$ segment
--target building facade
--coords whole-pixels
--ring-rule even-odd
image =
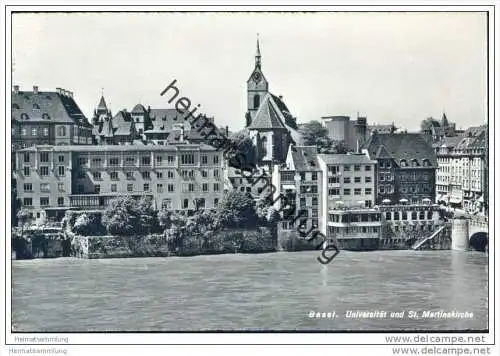
[[[430,143],[427,142],[421,134],[405,133],[381,134],[374,132],[368,140],[363,151],[368,154],[370,158],[377,161],[376,189],[377,191],[376,204],[395,204],[401,202],[416,204],[435,200],[435,189],[437,162],[436,155]]]
[[[355,120],[351,120],[349,116],[326,116],[322,118],[323,122],[328,131],[328,134],[331,139],[336,142],[344,142],[348,151],[357,152],[365,143],[368,136],[367,117],[359,117]]]
[[[40,91],[38,86],[34,86],[32,91],[23,91],[15,84],[11,97],[12,103],[12,134],[12,151],[36,145],[69,145],[92,144],[92,126],[87,120],[74,99],[72,92],[59,88],[55,91]]]
[[[157,209],[188,211],[215,208],[223,194],[223,177],[224,163],[222,153],[207,145],[178,144],[180,145],[138,145],[122,146],[118,145],[96,146],[35,146],[18,151],[16,155],[17,167],[16,171],[18,195],[22,206],[31,210],[36,221],[60,220],[67,209],[105,209],[110,199],[126,195],[135,197],[150,196],[153,200],[153,206]]]

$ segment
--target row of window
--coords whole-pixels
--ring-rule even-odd
[[[365,213],[361,214],[329,214],[329,220],[332,222],[342,223],[357,222],[377,222],[381,220],[381,215],[376,213]]]
[[[182,170],[180,173],[181,178],[185,180],[190,180],[195,179],[196,175],[196,171],[192,170]],[[91,173],[94,180],[102,180],[105,173],[98,171],[93,171]],[[140,172],[143,179],[151,180],[151,171],[144,171]],[[119,172],[109,172],[110,179],[115,181],[119,181]],[[135,172],[131,171],[127,171],[125,174],[127,180],[135,180]],[[209,179],[209,170],[201,170],[200,173],[202,178]],[[80,170],[77,175],[77,179],[84,179],[86,176],[86,172]],[[174,179],[175,175],[173,170],[168,170],[166,177],[169,179]],[[220,178],[219,170],[214,168],[213,172],[213,176],[216,180]],[[158,179],[164,179],[164,172],[156,172],[155,174]]]
[[[358,164],[352,165],[345,164],[344,166],[343,164],[343,171],[347,172],[351,171],[351,167],[354,171],[361,171],[362,166]],[[328,166],[328,171],[332,174],[338,174],[340,171],[340,166],[338,165],[332,165]],[[370,165],[365,165],[364,168],[365,171],[370,171],[372,170],[372,166]]]
[[[302,208],[306,206],[306,199],[305,197],[301,197],[300,200],[300,207]],[[312,197],[311,201],[311,205],[313,206],[317,206],[318,204],[318,198],[316,197]]]
[[[185,193],[197,192],[199,190],[195,184],[191,183],[183,183],[181,189],[182,192]],[[203,183],[201,186],[201,192],[207,193],[211,191],[208,183]],[[150,183],[144,183],[141,189],[145,192],[151,192],[152,189]],[[172,193],[176,192],[174,184],[167,184],[166,187],[168,193]],[[156,193],[164,193],[164,184],[156,184]],[[94,188],[94,194],[101,194],[101,185],[95,183]],[[134,184],[127,184],[126,188],[127,192],[136,192]],[[213,183],[213,192],[220,192],[220,183]],[[111,184],[110,188],[111,192],[118,192],[118,188],[117,184]],[[77,186],[77,192],[85,192],[85,187],[81,184]]]
[[[396,211],[392,213],[390,212],[386,212],[385,214],[386,220],[390,221],[391,220],[397,221],[399,220],[409,220],[408,217],[409,216],[411,217],[411,220],[417,220],[417,215],[419,220],[431,220],[433,212],[431,211],[422,211],[418,212],[414,211],[409,215],[407,211],[399,212]],[[401,215],[401,219],[400,218]]]
[[[49,206],[50,204],[50,198],[48,197],[41,197],[39,198],[40,206]],[[33,198],[29,197],[25,197],[23,200],[23,206],[28,206],[26,207],[33,206]],[[64,197],[58,197],[57,200],[57,205],[60,206],[64,206]]]
[[[380,227],[364,227],[360,226],[348,227],[335,227],[329,226],[328,229],[330,235],[341,235],[342,233],[346,234],[357,233],[378,233],[380,229]]]
[[[49,166],[40,166],[38,172],[40,176],[40,177],[44,177],[49,176]],[[58,166],[57,169],[57,175],[61,177],[65,176],[66,168],[65,166]],[[23,173],[25,177],[29,177],[31,174],[31,170],[30,166],[24,166],[23,169]]]
[[[49,161],[49,152],[41,152],[40,155],[40,162],[44,163],[48,163]],[[30,152],[25,152],[23,155],[23,159],[24,163],[30,163],[32,154],[28,153]],[[65,155],[58,155],[58,157],[57,161],[60,163],[64,163],[65,161]]]
[[[40,192],[45,192],[50,193],[50,184],[48,183],[40,183]],[[31,192],[33,192],[33,184],[31,183],[24,183],[23,186],[23,190],[28,193]],[[64,183],[58,183],[57,186],[57,190],[60,192],[64,192],[65,190]]]
[[[345,184],[349,184],[353,182],[356,183],[361,183],[362,181],[362,177],[358,176],[357,176],[352,180],[351,181],[351,177],[344,177],[343,179],[343,183]],[[332,177],[329,177],[328,179],[328,183],[331,184],[340,183],[340,177],[336,176]],[[372,181],[372,177],[370,176],[366,176],[364,182],[367,183],[371,183]]]
[[[353,191],[354,195],[361,195],[362,193],[362,188],[356,188],[352,190],[350,189],[343,189],[343,194],[341,195],[347,196],[351,195],[351,191]],[[332,188],[328,190],[328,195],[331,196],[339,196],[341,191],[339,188]],[[364,190],[364,194],[366,195],[370,195],[374,192],[372,188],[365,188]]]
[[[175,163],[176,155],[167,155],[164,161],[165,156],[157,155],[155,157],[155,164],[159,166],[163,165],[165,161],[170,165]],[[195,154],[180,154],[180,165],[195,165]],[[133,156],[125,156],[123,163],[127,166],[135,166],[137,163],[137,157]],[[98,167],[103,166],[104,162],[102,157],[91,157],[90,162],[92,167]],[[143,155],[139,157],[140,165],[151,165],[151,155]],[[107,161],[109,166],[120,166],[121,157],[110,157]],[[78,162],[80,166],[88,165],[89,161],[89,157],[79,157]],[[208,165],[208,155],[201,155],[201,165]],[[213,158],[213,164],[219,164],[219,156],[215,155]]]

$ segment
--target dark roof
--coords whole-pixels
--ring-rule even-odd
[[[275,101],[273,94],[267,94],[264,98],[251,123],[248,129],[268,129],[285,128],[284,123],[280,117],[280,111],[279,107]]]
[[[151,129],[157,132],[165,131],[169,132],[173,130],[175,124],[187,122],[189,121],[188,114],[180,113],[175,109],[151,109],[149,115],[151,122],[153,126]]]
[[[486,129],[483,129],[481,133],[474,139],[474,141],[469,144],[469,148],[486,148],[486,141],[487,137],[486,133]]]
[[[138,104],[136,105],[135,105],[131,112],[132,113],[143,113],[147,112],[147,111],[143,105],[142,104]]]
[[[402,160],[406,160],[409,164],[414,158],[418,162],[420,166],[423,166],[423,160],[427,159],[432,167],[437,167],[437,161],[435,153],[431,145],[425,139],[421,133],[403,133],[385,134],[373,133],[364,146],[368,151],[370,158],[374,159],[383,158],[378,155],[382,152],[386,152],[390,154],[395,163],[399,165]],[[386,151],[381,151],[381,146],[383,146]]]
[[[16,93],[12,92],[12,119],[22,122],[49,122],[58,123],[77,124],[84,126],[91,127],[91,126],[73,98],[67,95],[61,94],[57,92],[38,91],[36,94],[31,91],[20,91]]]
[[[440,147],[444,146],[452,148],[457,146],[463,139],[463,137],[461,136],[449,136],[445,137],[444,137],[439,141],[432,146],[436,147]]]
[[[97,107],[97,111],[107,111],[107,106],[105,100],[103,96],[101,96],[99,103]]]
[[[124,110],[120,110],[112,119],[113,133],[116,136],[128,136],[134,133],[134,124],[130,113]]]
[[[319,166],[318,161],[317,146],[296,146],[291,148],[291,152],[294,165],[296,171],[319,171],[321,170]]]

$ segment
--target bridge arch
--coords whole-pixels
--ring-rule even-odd
[[[469,243],[470,248],[471,248],[477,251],[485,251],[488,244],[488,233],[483,231],[479,231],[474,233],[473,233],[470,238]]]

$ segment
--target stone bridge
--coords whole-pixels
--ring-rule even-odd
[[[452,222],[452,232],[451,236],[452,240],[452,249],[457,250],[465,250],[472,249],[480,251],[486,251],[488,244],[488,218],[484,216],[463,216],[458,218],[454,218]]]

